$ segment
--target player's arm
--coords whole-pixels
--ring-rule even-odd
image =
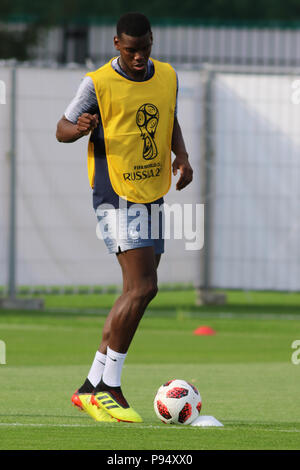
[[[188,154],[185,145],[180,126],[176,116],[175,116],[173,129],[172,140],[172,150],[176,157],[175,158],[172,164],[173,174],[176,176],[178,169],[180,173],[180,177],[176,185],[176,189],[180,190],[187,186],[191,182],[193,178],[193,170],[189,162],[188,158]]]
[[[62,142],[69,143],[74,142],[80,138],[87,135],[97,127],[99,123],[99,115],[95,114],[84,113],[78,117],[76,125],[70,121],[64,116],[60,119],[57,125],[56,135],[57,141]]]
[[[68,143],[73,142],[86,135],[87,135],[97,127],[99,123],[99,111],[97,99],[92,79],[86,76],[82,81],[77,91],[75,96],[65,111],[64,115],[57,124],[56,137],[58,141]]]

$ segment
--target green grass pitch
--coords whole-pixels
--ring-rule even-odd
[[[0,365],[0,449],[48,449],[55,450],[70,449],[140,450],[291,449],[300,449],[300,419],[299,410],[300,366],[292,363],[292,342],[300,337],[299,297],[278,297],[275,303],[266,301],[266,296],[230,294],[228,305],[216,307],[194,307],[194,292],[163,293],[154,300],[141,323],[125,363],[122,378],[122,386],[127,399],[143,417],[144,422],[140,424],[119,423],[100,424],[71,406],[70,399],[73,392],[85,379],[98,344],[105,316],[95,314],[97,308],[107,309],[114,299],[114,295],[57,297],[47,296],[45,312],[0,311],[0,339],[6,343],[6,364]],[[224,428],[207,428],[167,425],[160,422],[154,413],[153,401],[157,388],[171,378],[182,378],[195,384],[199,388],[203,402],[201,414],[214,416],[224,424]],[[208,325],[216,330],[215,336],[194,336],[194,329],[202,325]]]

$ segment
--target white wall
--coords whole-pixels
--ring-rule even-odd
[[[18,69],[17,110],[17,236],[17,281],[18,285],[69,284],[102,284],[121,283],[119,266],[114,255],[108,255],[104,242],[96,238],[96,219],[92,206],[92,193],[88,185],[86,158],[88,137],[72,144],[58,143],[55,138],[56,124],[75,93],[81,79],[86,74],[84,70],[60,70],[24,68]],[[195,102],[200,100],[199,86],[200,78],[198,73],[183,73],[180,78],[183,90],[180,94],[179,113],[193,164],[196,166],[199,155],[199,123],[195,118]],[[184,282],[193,281],[197,272],[198,262],[193,253],[184,253],[184,241],[170,241],[167,247],[168,263],[161,261],[160,274],[160,282],[182,280],[182,267],[187,259],[189,267],[184,277]],[[198,193],[197,178],[195,183],[184,192],[177,194],[173,188],[169,193],[168,201],[171,205],[175,201],[188,202],[194,200]],[[1,207],[6,209],[1,212],[2,236],[3,240],[7,240],[7,216],[8,196],[7,189],[1,200]],[[1,283],[6,283],[7,253],[7,246],[1,242]],[[9,123],[5,115],[6,126],[1,130],[6,139],[1,140],[1,162],[5,157],[5,149],[10,147],[7,141]],[[9,84],[9,71],[5,69],[0,71],[1,74]],[[1,175],[7,188],[7,176],[1,171]],[[2,112],[9,109],[9,103],[1,108]],[[7,161],[4,170],[8,171]]]
[[[216,160],[215,170],[214,227],[212,232],[213,244],[213,283],[217,286],[240,287],[247,289],[281,289],[300,290],[300,253],[299,200],[300,196],[299,173],[300,138],[299,130],[300,122],[300,106],[292,103],[292,83],[295,77],[285,76],[219,74],[216,78],[214,107],[216,120],[214,133]]]
[[[217,74],[214,89],[214,100],[212,107],[215,123],[212,133],[215,151],[213,174],[213,191],[209,196],[213,206],[213,216],[210,239],[212,243],[212,285],[216,287],[265,288],[299,290],[300,269],[299,232],[299,137],[300,119],[299,106],[293,105],[290,98],[292,77],[284,76]],[[86,160],[87,137],[73,144],[58,143],[55,138],[56,124],[76,91],[85,70],[19,68],[17,75],[18,86],[17,91],[17,281],[18,285],[121,284],[120,270],[115,256],[107,253],[104,243],[96,238],[96,219],[92,206],[92,195],[88,184]],[[201,141],[203,134],[203,105],[202,72],[178,70],[180,86],[178,114],[194,171],[194,182],[182,192],[174,191],[177,178],[173,179],[172,188],[165,199],[167,203],[203,203],[201,196]],[[0,105],[0,284],[7,283],[9,164],[8,160],[10,119],[10,68],[0,68],[0,77],[7,85],[7,105]],[[185,240],[171,240],[166,242],[166,251],[159,269],[159,282],[200,282],[200,251],[185,251]]]

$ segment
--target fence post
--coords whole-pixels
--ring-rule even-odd
[[[206,70],[204,78],[204,90],[203,121],[203,164],[203,173],[202,196],[205,206],[205,225],[204,230],[205,248],[203,252],[203,286],[204,290],[208,290],[210,287],[211,275],[211,252],[212,246],[211,231],[212,209],[212,171],[214,150],[212,138],[213,128],[213,112],[212,108],[213,104],[213,87],[214,73]]]
[[[17,72],[14,66],[11,71],[11,95],[10,118],[10,153],[9,151],[10,159],[10,187],[9,194],[10,198],[9,203],[9,256],[8,263],[9,261],[8,270],[8,295],[11,300],[15,299],[16,293],[16,96],[17,76]]]
[[[201,184],[202,192],[201,199],[204,203],[204,247],[201,254],[201,284],[198,289],[197,302],[198,305],[207,304],[223,304],[227,298],[222,294],[218,294],[211,291],[211,285],[212,275],[211,271],[212,265],[213,241],[213,202],[214,188],[213,184],[214,180],[214,161],[215,157],[214,140],[214,90],[215,72],[208,69],[204,69],[203,74],[203,120],[201,142],[202,153],[201,158],[201,171],[202,179]]]

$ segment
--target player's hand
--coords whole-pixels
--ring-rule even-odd
[[[77,130],[83,135],[87,135],[97,127],[99,123],[99,118],[98,114],[96,114],[92,115],[88,113],[84,113],[78,118],[77,123]]]
[[[176,176],[179,169],[180,175],[180,177],[176,185],[176,190],[180,190],[187,186],[192,181],[193,177],[193,170],[188,160],[188,158],[187,154],[178,154],[172,164],[173,175]]]

